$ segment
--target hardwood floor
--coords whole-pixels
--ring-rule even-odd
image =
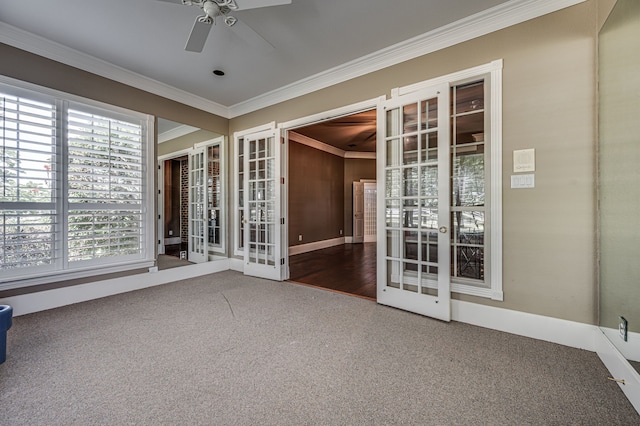
[[[324,288],[375,300],[376,296],[376,243],[366,243],[362,244],[346,244],[301,254],[289,256],[290,281]]]

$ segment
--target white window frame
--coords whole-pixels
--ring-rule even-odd
[[[233,139],[234,154],[233,173],[233,214],[233,255],[238,256],[244,256],[244,251],[243,247],[244,243],[240,238],[239,230],[242,225],[239,212],[240,208],[239,190],[240,186],[239,163],[238,148],[242,142],[244,144],[244,137],[251,134],[263,131],[276,129],[276,125],[275,121],[273,121],[262,125],[236,132],[234,132]]]
[[[155,261],[155,215],[153,207],[154,193],[155,164],[153,144],[154,140],[154,128],[152,116],[62,92],[0,75],[0,83],[5,91],[30,99],[40,99],[47,98],[47,102],[55,104],[59,111],[58,122],[58,132],[65,138],[64,129],[67,117],[62,117],[66,112],[68,107],[75,108],[81,106],[94,113],[98,112],[110,117],[116,116],[140,122],[143,128],[142,142],[143,150],[142,156],[143,164],[143,190],[141,203],[143,207],[142,241],[141,252],[137,255],[131,255],[115,261],[109,258],[93,261],[74,262],[74,266],[69,266],[64,253],[61,262],[55,269],[47,268],[26,268],[10,274],[3,274],[0,278],[0,290],[19,288],[40,284],[86,277],[130,270],[152,267]],[[63,178],[64,170],[57,178],[60,194],[67,194],[66,178]],[[57,164],[67,164],[66,143],[56,142],[63,150]],[[57,202],[56,213],[63,216],[67,203]],[[66,228],[61,231],[65,233],[57,238],[66,238]]]
[[[489,63],[414,84],[393,89],[391,93],[392,98],[397,97],[440,84],[447,83],[450,87],[478,79],[485,79],[488,86],[488,91],[485,95],[485,109],[489,114],[489,127],[485,132],[489,134],[490,140],[488,145],[489,153],[488,163],[489,175],[487,186],[489,190],[489,202],[486,209],[487,215],[485,226],[488,231],[489,241],[485,249],[485,267],[489,267],[488,286],[480,286],[468,283],[451,281],[451,291],[457,293],[488,298],[499,301],[503,301],[502,270],[503,247],[502,232],[502,76],[503,60],[499,59]]]
[[[210,260],[211,255],[215,254],[224,255],[226,252],[227,228],[226,213],[226,201],[227,197],[226,194],[227,190],[226,181],[225,136],[220,136],[216,138],[194,144],[194,149],[205,148],[205,157],[208,161],[208,148],[216,146],[219,148],[219,156],[220,174],[219,178],[221,187],[220,200],[221,204],[219,209],[220,219],[220,245],[218,246],[207,244],[208,250],[208,260]],[[207,164],[207,178],[208,176],[208,162]]]

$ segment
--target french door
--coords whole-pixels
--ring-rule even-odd
[[[243,221],[244,233],[244,274],[256,276],[279,281],[283,279],[283,257],[282,249],[281,188],[282,184],[280,163],[281,153],[280,129],[273,129],[245,136],[243,142],[243,158],[244,217]]]
[[[189,156],[189,171],[188,186],[189,190],[188,199],[188,260],[197,263],[206,262],[208,253],[207,244],[206,195],[207,164],[206,152],[205,148],[197,148],[192,151]]]
[[[449,91],[448,85],[444,84],[385,101],[378,108],[378,145],[377,150],[378,166],[378,270],[377,299],[379,303],[448,321],[450,320],[450,214]]]

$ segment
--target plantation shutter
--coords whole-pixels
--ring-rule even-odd
[[[68,262],[99,258],[137,255],[143,250],[144,192],[143,129],[141,123],[134,123],[70,108],[67,117],[68,147],[67,185],[68,189]]]
[[[10,273],[26,268],[49,269],[56,263],[56,251],[58,242],[55,231],[59,223],[59,217],[56,213],[56,168],[57,160],[56,137],[56,106],[53,100],[44,98],[38,99],[0,92],[0,227],[2,231],[2,244],[0,244],[0,270]]]

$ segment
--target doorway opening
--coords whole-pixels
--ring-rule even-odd
[[[159,214],[158,219],[158,245],[157,266],[161,270],[193,264],[188,259],[188,178],[189,168],[188,155],[182,154],[159,159],[158,182],[161,189],[158,195]]]
[[[375,300],[376,296],[376,145],[377,125],[376,108],[305,125],[288,130],[288,184],[287,189],[289,281],[314,286]]]

